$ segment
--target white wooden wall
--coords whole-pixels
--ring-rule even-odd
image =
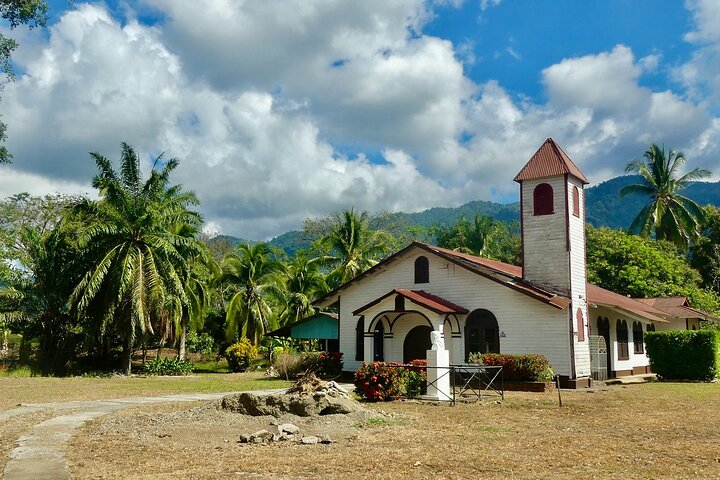
[[[340,349],[344,355],[344,371],[356,371],[362,363],[355,361],[355,331],[358,318],[352,315],[353,311],[386,294],[396,288],[423,290],[471,310],[481,308],[489,310],[496,316],[500,331],[505,333],[505,337],[500,339],[500,349],[502,353],[538,353],[546,355],[557,372],[563,375],[570,375],[569,327],[567,310],[560,310],[542,303],[507,287],[468,271],[418,247],[409,251],[404,258],[397,259],[378,272],[348,287],[340,293]],[[416,325],[417,319],[404,326],[402,318],[394,327],[393,346],[385,344],[386,359],[402,359],[402,344],[404,336],[411,327]],[[414,262],[418,255],[425,255],[429,261],[430,283],[414,285]],[[464,360],[464,339],[453,339],[453,363]],[[366,331],[374,317],[368,314],[365,318]],[[461,317],[460,326],[464,334],[465,319]],[[406,308],[410,309],[412,304],[406,300]]]

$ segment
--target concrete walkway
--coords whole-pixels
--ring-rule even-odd
[[[72,435],[74,430],[90,420],[127,408],[151,404],[180,402],[217,400],[233,392],[224,393],[188,394],[154,397],[144,397],[91,401],[77,401],[71,402],[23,405],[13,409],[0,412],[0,422],[12,417],[44,411],[56,411],[58,415],[31,427],[19,437],[16,448],[11,451],[9,460],[5,467],[2,480],[63,480],[72,478],[66,461],[62,453],[62,448]],[[257,394],[268,394],[282,391],[285,389],[252,391]]]

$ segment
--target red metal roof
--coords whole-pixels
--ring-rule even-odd
[[[589,283],[587,285],[587,299],[588,303],[617,308],[649,320],[662,323],[669,323],[666,319],[666,313],[650,305],[641,302],[636,299],[624,296]]]
[[[440,314],[464,314],[469,313],[467,309],[442,298],[421,290],[395,289],[352,312],[357,315],[377,304],[390,296],[395,294],[403,297],[420,306]]]
[[[686,297],[679,296],[677,297],[665,297],[643,298],[636,299],[641,303],[651,306],[677,318],[693,319],[696,318],[705,320],[720,321],[720,317],[715,316],[701,310],[691,307]]]
[[[525,180],[569,174],[577,178],[584,184],[590,183],[585,176],[562,149],[552,138],[548,138],[530,159],[513,180],[520,182]]]

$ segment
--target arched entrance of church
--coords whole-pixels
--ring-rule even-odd
[[[426,359],[426,351],[431,349],[431,342],[430,335],[432,328],[426,325],[413,327],[406,335],[403,346],[403,362],[408,363],[413,360],[420,359]]]

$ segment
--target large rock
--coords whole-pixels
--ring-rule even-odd
[[[334,382],[325,382],[310,374],[304,377],[294,386],[284,393],[267,395],[260,395],[249,392],[229,395],[222,399],[222,408],[230,411],[253,416],[269,415],[279,417],[285,414],[291,414],[304,417],[310,416],[336,414],[347,414],[364,410],[360,404],[349,396],[347,392]]]

